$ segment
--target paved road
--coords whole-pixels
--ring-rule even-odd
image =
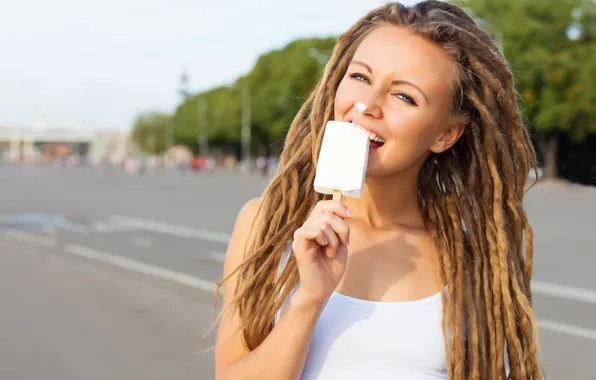
[[[154,173],[144,176],[132,176],[92,169],[25,168],[2,166],[0,170],[0,271],[0,379],[92,380],[97,379],[189,379],[213,379],[212,334],[207,334],[213,320],[213,284],[221,275],[223,253],[238,210],[245,201],[259,194],[267,184],[263,178],[220,174],[181,178],[169,173]],[[547,373],[551,379],[592,379],[596,347],[596,243],[592,237],[596,228],[596,189],[546,183],[531,190],[526,204],[536,230],[535,303],[541,326],[541,344]]]

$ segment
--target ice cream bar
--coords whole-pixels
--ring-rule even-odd
[[[369,138],[365,132],[349,122],[329,121],[326,126],[319,155],[314,183],[315,191],[324,194],[334,194],[334,200],[337,194],[356,198],[361,196],[368,161],[369,149]]]

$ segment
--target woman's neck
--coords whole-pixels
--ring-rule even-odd
[[[409,228],[424,229],[425,225],[418,199],[418,185],[416,176],[395,176],[391,177],[367,177],[365,181],[362,196],[358,198],[345,198],[344,202],[353,214],[355,218],[375,229],[393,229],[398,226]]]
[[[344,198],[344,202],[354,215],[354,219],[364,223],[375,229],[394,229],[398,226],[409,228],[421,229],[425,228],[424,220],[419,206],[417,176],[413,175],[406,176],[376,177],[367,177],[365,181],[362,196],[358,198]]]

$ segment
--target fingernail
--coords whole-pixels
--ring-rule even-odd
[[[323,244],[325,247],[328,243],[328,240],[325,238],[323,238]]]
[[[352,212],[348,209],[346,207],[346,211],[349,217],[351,218],[353,216]]]

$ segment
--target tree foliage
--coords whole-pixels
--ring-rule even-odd
[[[205,133],[209,141],[217,145],[224,145],[233,143],[240,138],[240,95],[238,89],[234,86],[219,87],[194,95],[182,103],[177,109],[173,118],[174,144],[184,144],[197,153],[199,148],[198,137]]]
[[[166,149],[166,142],[168,129],[171,124],[171,120],[170,116],[164,113],[154,112],[147,112],[149,113],[144,113],[137,117],[132,132],[132,139],[136,146],[143,152],[149,154],[162,154]]]
[[[319,56],[330,55],[334,45],[335,38],[321,39],[297,40],[280,50],[273,51],[260,57],[255,66],[248,75],[249,84],[251,88],[251,97],[253,101],[253,123],[268,142],[279,139],[283,139],[294,117],[320,78],[324,65],[320,60]]]
[[[334,38],[297,40],[281,49],[272,51],[261,56],[248,74],[230,85],[215,88],[188,98],[177,109],[174,116],[174,141],[188,146],[197,151],[197,139],[202,131],[206,131],[211,146],[228,147],[237,145],[241,138],[242,102],[247,100],[242,95],[243,87],[248,86],[249,99],[251,107],[251,130],[253,146],[266,150],[271,143],[284,138],[285,134],[298,110],[320,78],[324,65],[315,54],[321,55],[330,54],[335,42]]]
[[[596,132],[596,50],[596,2],[585,0],[462,0],[454,2],[468,8],[485,29],[489,30],[500,43],[514,73],[520,98],[520,106],[529,125],[535,133],[549,172],[556,176],[557,156],[557,139],[563,136],[577,142],[585,139],[588,134]]]

